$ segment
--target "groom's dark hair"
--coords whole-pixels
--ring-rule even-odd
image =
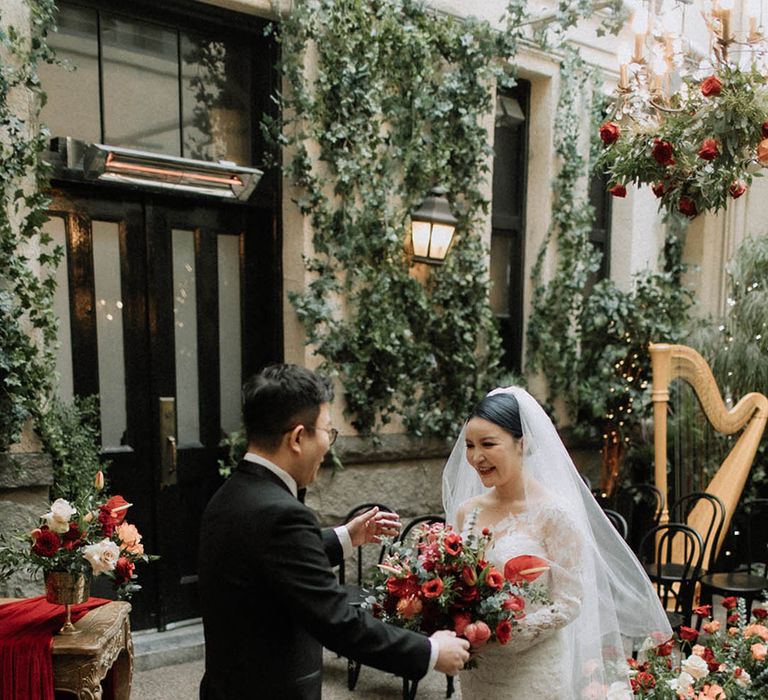
[[[329,380],[308,369],[292,364],[274,364],[266,367],[247,381],[242,388],[242,415],[248,442],[269,449],[277,448],[284,434],[300,424],[310,428],[314,428],[321,404],[333,401],[333,389]]]
[[[491,422],[502,428],[518,439],[523,436],[518,401],[512,393],[498,393],[487,396],[476,405],[470,416],[482,418]]]

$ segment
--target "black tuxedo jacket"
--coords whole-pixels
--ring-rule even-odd
[[[206,668],[199,695],[206,700],[318,700],[321,696],[322,646],[379,669],[417,680],[426,673],[431,649],[426,637],[379,622],[367,612],[352,606],[330,567],[341,562],[342,548],[333,530],[322,533],[313,512],[297,500],[277,476],[260,465],[244,461],[210,501],[202,519],[199,570],[199,586],[205,636]]]

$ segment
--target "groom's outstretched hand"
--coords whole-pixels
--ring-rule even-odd
[[[469,650],[470,646],[469,642],[465,639],[457,637],[455,631],[443,630],[433,633],[430,638],[438,644],[438,658],[434,669],[449,675],[454,675],[461,670],[470,657]]]
[[[368,543],[379,543],[382,536],[396,537],[400,531],[401,525],[399,514],[386,511],[380,511],[378,507],[374,507],[349,521],[346,525],[353,547]]]

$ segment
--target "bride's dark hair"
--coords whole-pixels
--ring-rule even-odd
[[[514,438],[520,439],[523,435],[518,401],[515,396],[510,393],[500,393],[487,396],[478,403],[470,414],[470,418],[477,417],[487,420],[499,426],[511,434]]]

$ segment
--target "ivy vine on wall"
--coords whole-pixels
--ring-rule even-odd
[[[40,155],[47,144],[48,132],[39,125],[38,118],[44,99],[37,73],[38,63],[54,60],[46,42],[47,33],[53,28],[55,7],[53,0],[29,0],[29,33],[5,21],[5,11],[0,17],[0,132],[3,136],[0,140],[0,451],[20,440],[23,425],[29,417],[39,418],[52,391],[57,322],[53,312],[54,271],[63,253],[42,230],[48,202],[44,189],[48,170]],[[30,104],[29,119],[18,115],[19,105]]]

